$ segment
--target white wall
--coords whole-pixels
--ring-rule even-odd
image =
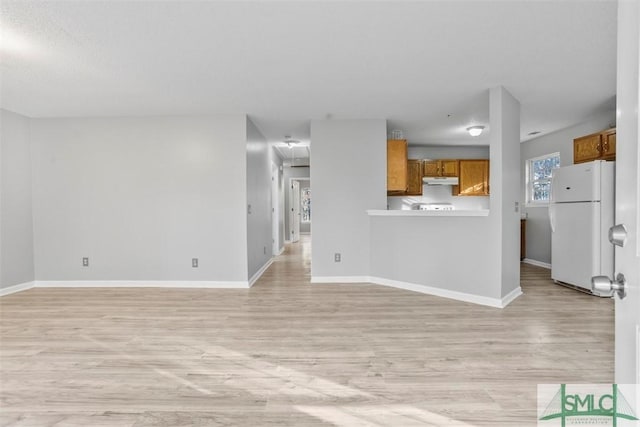
[[[560,152],[560,162],[561,166],[573,165],[573,138],[586,135],[615,126],[615,111],[613,110],[595,116],[587,121],[556,132],[521,143],[521,199],[523,206],[526,201],[526,160],[556,152]],[[551,231],[548,216],[548,208],[544,206],[524,206],[527,217],[526,228],[526,258],[544,263],[551,264]]]
[[[271,176],[272,150],[266,139],[252,122],[247,119],[247,155],[247,237],[248,277],[250,278],[260,270],[272,257],[272,245]]]
[[[386,121],[382,119],[365,119],[361,120],[312,120],[311,125],[311,141],[313,149],[313,166],[311,170],[311,179],[313,191],[313,200],[312,277],[361,276],[369,276],[370,267],[370,239],[369,220],[366,209],[386,209]],[[334,253],[342,253],[342,262],[334,263]]]
[[[456,210],[473,210],[490,209],[489,196],[452,196],[452,186],[431,186],[423,185],[423,194],[420,196],[389,196],[387,200],[389,210],[410,210],[413,203],[451,203]]]
[[[36,280],[178,280],[247,281],[246,115],[221,115],[217,116],[88,119],[32,119],[32,144],[34,203],[35,266]],[[90,267],[82,267],[81,257],[90,257]],[[191,268],[191,258],[199,258],[199,268]]]
[[[490,269],[494,259],[497,255],[492,245],[493,236],[490,229],[488,217],[399,217],[371,216],[371,276],[379,278],[433,287],[485,297],[498,298],[495,269]]]
[[[0,288],[34,281],[32,204],[31,167],[29,139],[29,118],[4,110],[0,110],[0,262]]]
[[[490,154],[489,146],[449,146],[427,145],[409,145],[408,150],[408,158],[411,159],[488,159]]]

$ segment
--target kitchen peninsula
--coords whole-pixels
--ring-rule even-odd
[[[393,163],[387,163],[388,172],[395,176],[392,188],[387,186],[387,210],[375,209],[365,210],[369,220],[369,282],[500,308],[507,305],[521,294],[519,283],[519,234],[512,232],[518,229],[520,217],[518,198],[520,170],[514,166],[519,164],[519,145],[510,142],[519,140],[518,103],[501,87],[491,91],[492,105],[491,133],[489,146],[468,145],[464,146],[409,146],[405,141],[397,142],[388,140],[387,160],[393,157],[388,145],[407,146],[406,150],[398,149],[407,156],[394,159],[401,172],[395,173]]]

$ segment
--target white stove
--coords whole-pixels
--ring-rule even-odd
[[[451,210],[455,210],[455,207],[450,203],[418,203],[413,206],[413,209],[418,210],[445,210],[449,211]]]

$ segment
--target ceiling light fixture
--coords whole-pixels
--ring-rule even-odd
[[[485,127],[483,126],[472,126],[466,129],[469,133],[470,135],[475,137],[480,135]]]
[[[294,145],[296,145],[300,143],[300,141],[292,138],[290,135],[285,135],[285,138],[283,142],[286,143],[289,148],[292,149]]]

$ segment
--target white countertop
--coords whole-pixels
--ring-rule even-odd
[[[367,214],[371,216],[398,216],[405,217],[409,216],[426,217],[460,217],[483,216],[488,216],[490,211],[486,208],[481,210],[366,210]]]

